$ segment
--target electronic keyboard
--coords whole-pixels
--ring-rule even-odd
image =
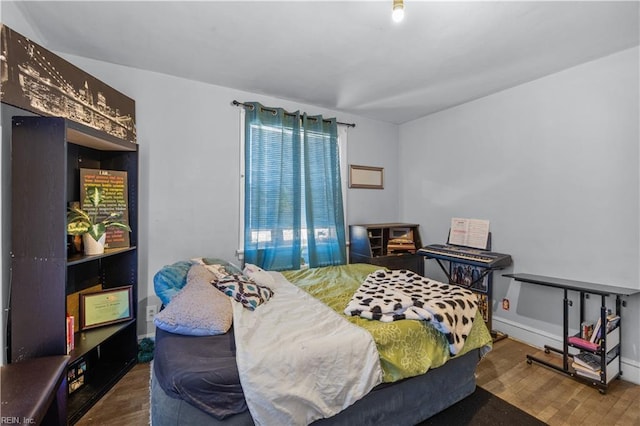
[[[428,258],[439,259],[454,262],[464,263],[489,269],[501,269],[512,264],[512,259],[510,255],[466,247],[452,245],[432,244],[419,249],[416,254],[422,255]]]

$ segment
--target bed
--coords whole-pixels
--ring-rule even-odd
[[[283,272],[268,272],[257,269],[240,271],[219,259],[204,261],[214,267],[223,264],[222,274],[251,278],[258,288],[273,289],[262,302],[247,309],[247,300],[229,302],[231,315],[225,314],[227,322],[212,332],[200,330],[185,330],[184,325],[172,323],[157,327],[151,386],[151,419],[153,425],[235,425],[272,424],[365,425],[369,424],[416,425],[475,391],[475,370],[479,360],[491,349],[491,336],[477,311],[470,330],[454,352],[451,341],[429,321],[406,319],[384,321],[367,319],[365,315],[345,315],[345,307],[350,305],[368,278],[385,272],[375,265],[357,264]],[[169,308],[176,306],[193,283],[199,280],[200,290],[210,292],[216,279],[215,269],[209,276],[199,264],[198,275],[193,261],[183,261],[163,268],[154,279],[157,294]],[[231,294],[228,286],[214,289],[219,295]],[[194,298],[201,302],[205,298],[196,292]]]

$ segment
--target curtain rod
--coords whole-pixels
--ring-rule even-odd
[[[241,106],[247,108],[253,108],[253,106],[240,102],[236,100],[233,100],[232,103],[235,106]],[[356,123],[351,123],[337,122],[337,124],[344,125],[348,127],[356,127]],[[264,108],[264,110],[272,112],[275,112],[275,110],[268,108]],[[290,115],[294,115],[289,113],[285,112],[285,114]]]

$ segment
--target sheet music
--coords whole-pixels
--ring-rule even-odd
[[[488,240],[489,230],[489,221],[487,220],[459,218],[451,218],[451,227],[448,244],[450,244],[476,248],[481,249],[486,249]]]

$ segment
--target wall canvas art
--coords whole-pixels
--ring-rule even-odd
[[[119,92],[44,48],[6,26],[0,24],[1,39],[0,48],[0,101],[40,115],[62,117],[87,126],[132,143],[136,143],[135,104],[134,100]]]

